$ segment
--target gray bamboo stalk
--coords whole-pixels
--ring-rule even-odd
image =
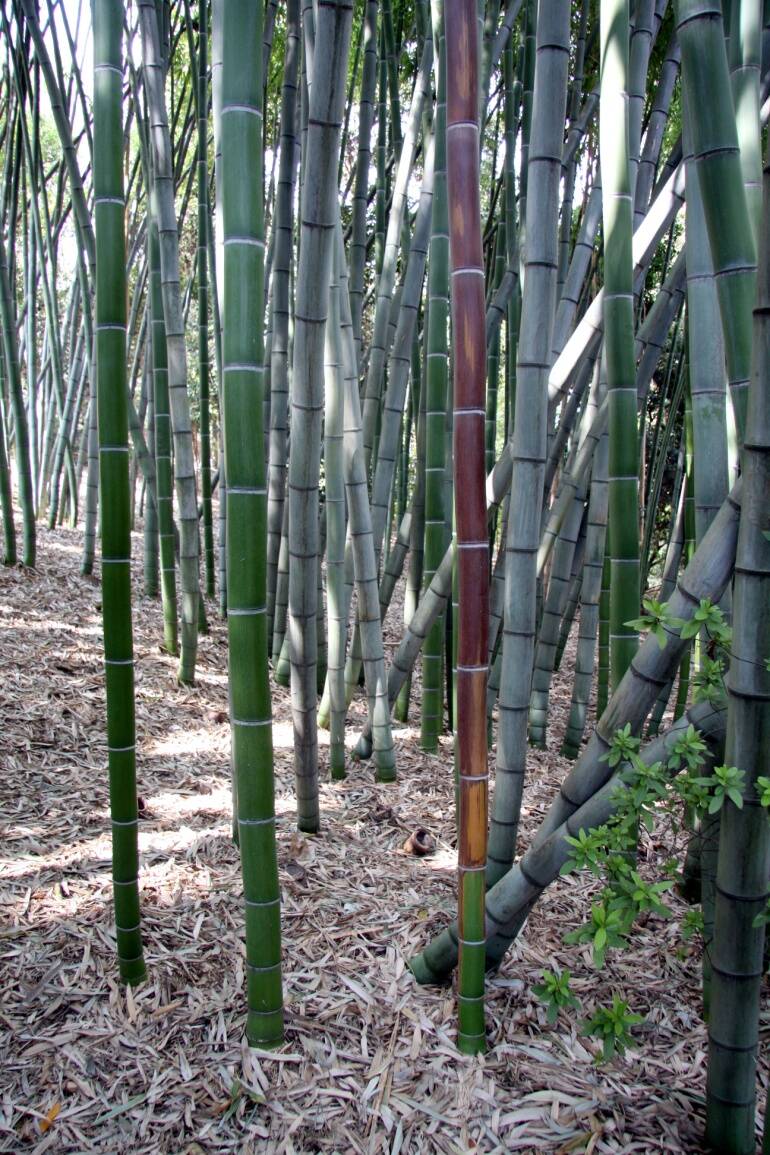
[[[562,751],[568,757],[576,758],[583,737],[595,663],[598,625],[599,600],[604,559],[607,518],[607,464],[608,440],[605,433],[597,448],[593,466],[581,594],[581,609],[572,700]]]
[[[683,133],[687,188],[686,239],[688,337],[687,348],[693,419],[695,524],[696,542],[700,542],[708,526],[723,502],[728,488],[728,453],[726,415],[725,355],[719,307],[698,174],[690,149],[689,111],[685,100]]]
[[[347,618],[345,599],[345,536],[346,520],[343,460],[344,389],[340,320],[339,279],[333,272],[330,286],[329,313],[327,320],[325,362],[326,402],[324,429],[326,548],[326,569],[328,636],[327,682],[330,702],[330,743],[329,766],[332,779],[345,778],[345,723],[346,709],[344,676]]]
[[[511,503],[508,526],[503,660],[499,707],[500,712],[494,800],[490,828],[487,880],[491,884],[507,870],[514,857],[526,759],[528,715],[535,642],[537,567],[547,441],[547,384],[557,283],[559,186],[569,60],[570,4],[558,0],[540,7],[538,16],[533,118],[529,160],[525,261],[526,276],[519,336],[513,438],[512,492],[531,495],[529,501]]]
[[[358,363],[361,363],[362,345],[361,334],[367,242],[367,215],[371,158],[371,139],[376,95],[377,73],[377,20],[378,0],[366,0],[363,25],[364,53],[361,87],[358,108],[358,148],[353,192],[351,237],[349,254],[351,311]]]
[[[617,729],[628,723],[632,733],[638,733],[661,687],[672,675],[689,643],[681,641],[679,629],[667,629],[666,645],[662,649],[654,636],[646,637],[604,712],[588,745],[561,787],[536,836],[538,843],[544,839],[606,781],[609,771],[606,762],[600,761]],[[668,603],[670,615],[686,622],[691,619],[702,598],[718,601],[731,577],[734,561],[740,505],[741,481],[733,488],[677,585]]]
[[[487,967],[496,966],[514,941],[533,906],[545,889],[559,877],[562,866],[569,860],[574,848],[566,839],[576,837],[580,830],[589,830],[605,823],[615,812],[614,798],[617,790],[625,788],[622,777],[626,767],[621,764],[579,807],[568,815],[540,841],[528,849],[519,861],[486,894]],[[646,745],[640,753],[646,766],[659,762],[666,766],[673,746],[689,725],[693,725],[718,758],[725,731],[726,711],[706,702],[695,706],[666,732]],[[410,960],[409,965],[419,984],[446,983],[457,962],[457,926],[453,923],[443,931],[418,955]]]
[[[299,829],[312,833],[319,830],[317,708],[317,633],[318,501],[323,393],[323,352],[333,251],[337,169],[352,17],[352,0],[338,0],[333,4],[319,5],[309,95],[308,124],[304,163],[305,180],[301,192],[301,231],[296,293],[291,410],[291,449],[289,461],[289,616],[294,754]]]
[[[637,175],[635,189],[635,206],[634,229],[638,228],[649,205],[655,178],[656,170],[680,65],[680,49],[675,34],[672,34],[667,47],[646,128]]]
[[[179,273],[179,239],[174,198],[170,140],[164,93],[164,68],[161,56],[159,28],[154,0],[138,0],[145,88],[150,116],[150,135],[153,159],[153,186],[157,197],[156,214],[160,251],[161,280],[168,360],[169,401],[174,451],[174,475],[178,509],[180,536],[181,641],[178,677],[181,683],[194,683],[197,648],[199,609],[199,543],[196,488],[189,402],[187,391],[187,365]]]
[[[279,161],[273,236],[275,243],[272,283],[272,341],[270,353],[270,433],[268,479],[268,623],[272,635],[286,481],[288,445],[289,347],[289,286],[293,243],[293,208],[298,148],[295,135],[299,53],[299,0],[289,0],[286,9],[286,46],[281,94]]]
[[[729,797],[722,806],[716,884],[709,1020],[709,1058],[706,1093],[706,1139],[710,1146],[729,1155],[741,1155],[755,1151],[755,1105],[760,993],[764,969],[763,951],[770,870],[770,827],[765,809],[758,803],[762,777],[770,775],[770,667],[767,660],[767,643],[770,636],[770,358],[767,353],[770,310],[770,160],[765,160],[757,301],[754,317],[754,358],[743,455],[743,493],[735,570],[731,659],[727,676],[728,712],[725,763],[744,772],[743,806],[739,809]]]
[[[634,283],[646,268],[661,238],[670,227],[678,212],[684,203],[684,166],[680,163],[659,191],[633,238]],[[582,357],[595,348],[603,332],[603,312],[604,292],[602,288],[593,299],[573,331],[551,369],[548,383],[549,401],[553,405],[566,390],[574,370]]]
[[[414,90],[406,129],[395,176],[383,252],[382,268],[378,275],[375,311],[363,403],[363,432],[367,469],[371,468],[382,385],[388,348],[388,329],[397,269],[397,259],[410,175],[414,164],[424,103],[428,97],[433,56],[433,44],[431,38],[426,37]]]
[[[369,708],[369,723],[372,733],[377,777],[379,781],[394,781],[396,776],[395,752],[391,733],[389,689],[386,675],[377,574],[377,565],[367,487],[355,345],[347,282],[341,226],[338,217],[337,228],[337,271],[340,282],[341,330],[345,388],[344,438],[345,479],[354,574],[359,607],[358,622]]]
[[[434,149],[432,136],[428,145],[419,206],[410,247],[409,259],[404,277],[396,332],[389,364],[388,382],[382,408],[382,423],[371,497],[371,517],[376,562],[378,566],[384,541],[399,449],[399,436],[404,410],[411,360],[412,343],[414,339],[430,234],[433,191],[433,167]],[[357,683],[356,654],[351,648],[346,679],[348,685]]]

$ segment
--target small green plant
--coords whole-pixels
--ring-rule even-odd
[[[732,637],[732,632],[725,618],[723,611],[717,606],[713,605],[709,598],[700,599],[699,607],[688,622],[677,618],[669,618],[668,624],[680,630],[680,637],[684,640],[695,638],[704,629],[709,637],[717,646],[729,647]]]
[[[670,917],[671,911],[660,901],[660,896],[672,888],[674,884],[673,880],[669,879],[654,883],[649,883],[642,878],[636,870],[631,869],[627,878],[620,880],[619,885],[626,893],[635,907],[639,911],[649,911],[666,918]]]
[[[643,1016],[631,1012],[628,1003],[617,995],[614,994],[611,1006],[601,1006],[595,1009],[594,1013],[584,1022],[582,1030],[585,1035],[596,1037],[602,1041],[602,1061],[609,1061],[617,1054],[622,1055],[628,1047],[633,1046],[634,1041],[629,1029],[644,1021]]]
[[[566,836],[565,841],[573,848],[569,859],[561,866],[560,874],[565,875],[580,870],[589,870],[592,874],[600,875],[603,871],[605,866],[609,833],[608,827],[603,825],[589,830],[581,828],[576,836]]]
[[[599,968],[603,967],[607,949],[620,947],[626,944],[625,934],[628,922],[623,910],[611,907],[605,900],[592,905],[591,921],[565,936],[565,942],[578,944],[590,942],[592,946],[594,965]]]
[[[678,620],[671,617],[668,603],[662,603],[654,599],[643,599],[643,607],[646,612],[638,618],[624,623],[628,627],[636,630],[641,633],[650,632],[656,639],[661,649],[665,648],[668,635],[666,627],[673,629]]]
[[[729,798],[739,810],[743,805],[743,794],[745,775],[744,771],[736,767],[723,765],[714,768],[713,779],[706,779],[702,781],[712,784],[712,795],[707,808],[710,815],[716,813],[722,808],[725,798]]]
[[[694,689],[694,700],[715,702],[724,697],[724,682],[725,664],[721,657],[711,658],[705,653],[701,653],[700,666],[693,679]]]
[[[758,776],[756,780],[756,785],[759,795],[759,801],[761,806],[770,810],[770,779],[763,776]]]
[[[686,731],[678,737],[672,748],[667,764],[669,768],[676,769],[682,768],[683,764],[690,770],[698,769],[703,763],[707,750],[707,746],[693,726],[689,725]]]
[[[682,936],[685,941],[691,941],[695,936],[703,934],[704,922],[702,910],[699,908],[690,908],[685,914],[682,920],[681,927]]]
[[[648,765],[639,753],[640,741],[628,724],[614,734],[604,758],[613,771],[612,814],[602,825],[565,837],[571,852],[560,873],[586,869],[606,883],[599,900],[593,904],[589,921],[564,937],[566,943],[591,945],[594,965],[603,968],[608,950],[625,947],[635,922],[641,913],[667,919],[672,915],[664,897],[675,885],[678,859],[672,857],[665,865],[662,879],[649,881],[638,871],[637,854],[640,826],[651,832],[655,822],[666,818],[675,833],[680,829],[682,804],[715,814],[727,798],[741,806],[744,774],[735,767],[718,767],[709,775],[702,773],[708,752],[707,745],[693,725],[678,730],[665,759]],[[601,1038],[605,1061],[631,1044],[630,1028],[643,1019],[630,1011],[628,1003],[615,994],[611,1006],[598,1007],[584,1025],[586,1033]],[[553,1022],[562,1007],[576,1005],[564,976],[548,973],[535,992],[547,1003],[549,1020]],[[721,611],[701,602],[701,623],[724,640]],[[682,936],[685,941],[702,932],[703,921],[700,910],[691,910],[683,917]],[[770,778],[759,781],[763,802],[770,809]],[[645,606],[649,614],[662,621],[661,607],[655,602]],[[713,682],[722,665],[714,659]]]
[[[609,751],[602,756],[602,760],[607,761],[610,767],[614,768],[621,762],[629,761],[632,755],[638,751],[641,739],[631,734],[631,728],[629,722],[621,729],[617,730],[611,741]]]
[[[568,1007],[579,1007],[579,1002],[570,989],[570,971],[566,969],[560,971],[542,971],[543,983],[536,985],[533,989],[538,998],[546,1004],[546,1015],[547,1021],[550,1025],[555,1022],[561,1010]]]

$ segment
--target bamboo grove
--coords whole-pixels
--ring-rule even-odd
[[[630,763],[676,779],[683,742],[701,741],[708,793],[686,807],[692,835],[682,885],[703,908],[704,1008],[709,1040],[706,1141],[719,1152],[754,1151],[757,1052],[770,851],[770,168],[763,169],[763,127],[770,112],[770,3],[754,0],[224,0],[99,0],[85,2],[2,0],[0,51],[0,489],[5,563],[34,567],[36,535],[61,523],[82,528],[82,573],[101,573],[117,953],[123,981],[143,980],[132,641],[131,530],[145,596],[162,602],[164,650],[179,657],[178,680],[194,686],[198,637],[214,614],[227,618],[234,830],[243,870],[249,1044],[270,1048],[283,1042],[280,903],[275,836],[271,683],[291,687],[297,827],[323,838],[318,781],[360,774],[367,759],[384,785],[398,777],[394,725],[412,720],[424,751],[446,759],[446,792],[457,796],[458,916],[410,962],[417,983],[446,983],[458,965],[459,1049],[484,1049],[484,972],[501,961],[542,892],[574,858],[574,843],[612,822]],[[553,672],[570,660],[573,692],[560,748],[574,763],[529,846],[518,839],[529,747],[547,745]],[[404,590],[400,641],[387,660],[382,627],[399,582]],[[350,703],[361,692],[369,707],[362,733],[345,724]],[[318,745],[319,727],[330,730],[328,761]]]

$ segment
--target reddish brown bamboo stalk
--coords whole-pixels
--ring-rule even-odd
[[[452,279],[451,288],[454,365],[454,480],[459,590],[459,629],[456,684],[459,791],[458,910],[459,936],[459,1013],[458,1048],[467,1054],[485,1049],[484,988],[485,944],[484,911],[488,786],[486,712],[489,564],[485,485],[485,402],[486,356],[484,279],[480,211],[479,170],[477,0],[447,0],[445,13],[447,54],[447,165]]]

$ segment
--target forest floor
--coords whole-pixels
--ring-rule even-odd
[[[149,979],[132,992],[117,985],[113,940],[99,584],[79,575],[80,532],[40,532],[38,569],[3,569],[0,580],[0,1151],[169,1153],[262,1152],[458,1153],[463,1152],[693,1152],[702,1131],[706,1036],[699,1014],[699,952],[681,939],[679,921],[686,908],[674,897],[674,918],[649,920],[625,952],[611,952],[603,971],[594,970],[587,948],[564,946],[563,935],[583,923],[598,883],[583,876],[564,878],[548,890],[488,990],[489,1050],[478,1060],[457,1055],[453,991],[416,986],[406,962],[452,916],[456,899],[451,742],[431,757],[419,749],[419,704],[410,725],[397,728],[398,784],[376,785],[371,764],[351,762],[345,782],[329,784],[322,755],[322,836],[313,838],[295,832],[289,694],[278,688],[274,696],[279,861],[282,885],[286,1044],[274,1054],[244,1048],[244,969],[239,861],[231,838],[226,629],[209,606],[211,633],[201,639],[198,681],[192,690],[175,684],[175,661],[160,650],[161,608],[135,592],[142,916]],[[553,720],[546,752],[532,752],[524,809],[524,840],[529,838],[568,764],[557,754],[571,694],[570,649],[552,693]],[[605,1065],[597,1065],[598,1045],[579,1033],[582,1017],[618,991],[646,1021],[635,1032],[638,1047]],[[533,989],[544,968],[569,967],[584,1010],[549,1025]],[[418,860],[402,850],[407,835],[423,825],[436,839],[436,854]],[[653,834],[641,848],[644,864],[668,853]],[[400,605],[388,619],[388,648],[399,638]],[[352,708],[351,746],[363,713],[359,701]]]

